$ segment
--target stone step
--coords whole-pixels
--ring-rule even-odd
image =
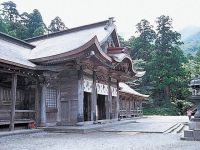
[[[184,126],[181,122],[178,127],[171,132],[173,134],[177,134],[181,132],[183,130]]]
[[[166,133],[170,133],[174,131],[174,130],[180,126],[180,123],[177,123],[165,131],[163,132]]]

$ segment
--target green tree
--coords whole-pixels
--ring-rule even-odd
[[[150,22],[144,19],[143,18],[136,26],[137,30],[136,32],[140,35],[137,38],[133,39],[129,39],[130,46],[134,49],[133,50],[131,54],[134,57],[132,58],[143,59],[145,61],[149,61],[151,58],[151,52],[153,51],[154,47],[153,43],[156,37],[156,34],[154,30],[153,31],[153,27],[150,23]]]
[[[4,8],[1,9],[1,14],[3,17],[3,19],[8,20],[13,22],[17,22],[18,18],[19,18],[19,14],[17,9],[16,8],[16,4],[14,2],[10,1],[6,2],[4,2],[0,5]]]
[[[7,25],[1,17],[0,18],[0,32],[7,33],[8,32],[8,28]]]
[[[197,75],[200,75],[200,50],[198,50],[195,56],[189,56],[188,58],[188,62],[185,64],[184,65],[185,69],[191,73],[191,78],[193,78]]]
[[[12,36],[16,37],[20,39],[24,39],[28,37],[28,31],[27,27],[23,24],[23,19],[22,21],[21,14],[20,16],[16,7],[16,4],[10,1],[9,2],[5,2],[1,4],[2,8],[1,10],[0,23],[0,31],[8,34]]]
[[[42,17],[40,13],[37,9],[34,9],[33,12],[28,15],[28,19],[26,27],[28,28],[29,32],[29,37],[32,37],[42,35],[45,33],[45,25],[43,21]]]
[[[56,32],[68,29],[65,25],[64,22],[62,22],[61,18],[57,16],[57,17],[54,18],[51,22],[48,28],[51,32]]]
[[[126,40],[120,35],[118,35],[118,37],[120,44],[121,47],[125,47],[129,45],[128,44]]]
[[[186,58],[183,54],[183,53],[179,46],[183,43],[179,40],[181,39],[181,35],[175,31],[172,30],[172,19],[168,16],[163,16],[165,15],[158,17],[156,21],[157,25],[157,36],[155,42],[155,51],[153,54],[152,60],[150,63],[151,73],[150,71],[151,80],[154,84],[155,89],[156,87],[156,92],[159,100],[165,100],[165,102],[172,100],[174,100],[179,97],[180,99],[181,97],[181,89],[179,88],[182,88],[183,84],[187,84],[183,81],[187,81],[188,77],[188,73],[184,68],[182,63],[186,63]]]

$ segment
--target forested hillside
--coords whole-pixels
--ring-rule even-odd
[[[188,27],[184,29],[181,31],[180,32],[182,36],[182,39],[184,43],[181,47],[183,50],[185,54],[189,54],[189,53],[193,55],[194,54],[200,49],[200,27],[199,27],[191,26],[193,27]]]
[[[20,14],[17,8],[16,4],[11,1],[7,1],[9,2],[5,2],[1,3],[0,8],[0,32],[3,32],[20,39],[24,39],[33,37],[45,34],[46,33],[52,32],[56,32],[61,30],[68,29],[59,17],[54,17],[56,18],[52,20],[49,26],[47,26],[44,22],[40,13],[39,10],[35,9],[30,13],[24,12]]]

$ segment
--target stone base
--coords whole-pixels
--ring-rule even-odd
[[[191,118],[191,120],[189,121],[194,122],[200,122],[200,118]]]
[[[188,123],[189,129],[190,130],[200,130],[200,122],[197,122],[192,120],[192,121]]]
[[[200,130],[185,130],[184,133],[184,137],[180,138],[183,140],[191,140],[200,141]]]
[[[189,128],[188,130],[184,130],[184,137],[180,139],[185,140],[193,140],[200,141],[200,118],[192,118],[188,124]]]

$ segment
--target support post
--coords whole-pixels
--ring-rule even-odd
[[[114,116],[118,117],[119,120],[120,118],[120,111],[119,100],[120,102],[119,95],[119,81],[117,79],[117,91],[116,104],[116,113],[115,111],[116,115]]]
[[[14,129],[14,125],[15,115],[15,111],[16,99],[16,95],[17,81],[17,75],[16,74],[12,74],[12,99],[11,110],[10,125],[10,131],[13,131]]]
[[[125,101],[126,113],[126,118],[128,118],[128,101],[127,97],[125,97]]]
[[[84,98],[84,94],[83,79],[83,70],[81,65],[78,71],[78,111],[77,118],[77,122],[84,122],[84,108],[83,110],[84,104],[83,102]]]
[[[92,113],[91,114],[91,119],[92,117],[91,121],[92,119],[95,123],[97,120],[97,113],[96,115],[97,111],[97,107],[96,109],[97,102],[97,98],[96,83],[96,73],[97,72],[93,71],[93,82],[92,87],[91,102],[91,107],[92,105],[91,109]]]
[[[39,85],[38,81],[36,81],[35,92],[35,119],[37,125],[39,122]]]
[[[42,92],[41,107],[41,122],[40,126],[46,126],[46,89],[47,91],[46,86],[44,83],[42,86]]]
[[[107,105],[108,109],[108,119],[112,119],[112,97],[111,84],[111,77],[109,77],[108,80],[108,107]]]
[[[57,96],[57,110],[58,108],[57,117],[57,125],[61,125],[61,107],[60,94],[60,84],[58,89]]]

